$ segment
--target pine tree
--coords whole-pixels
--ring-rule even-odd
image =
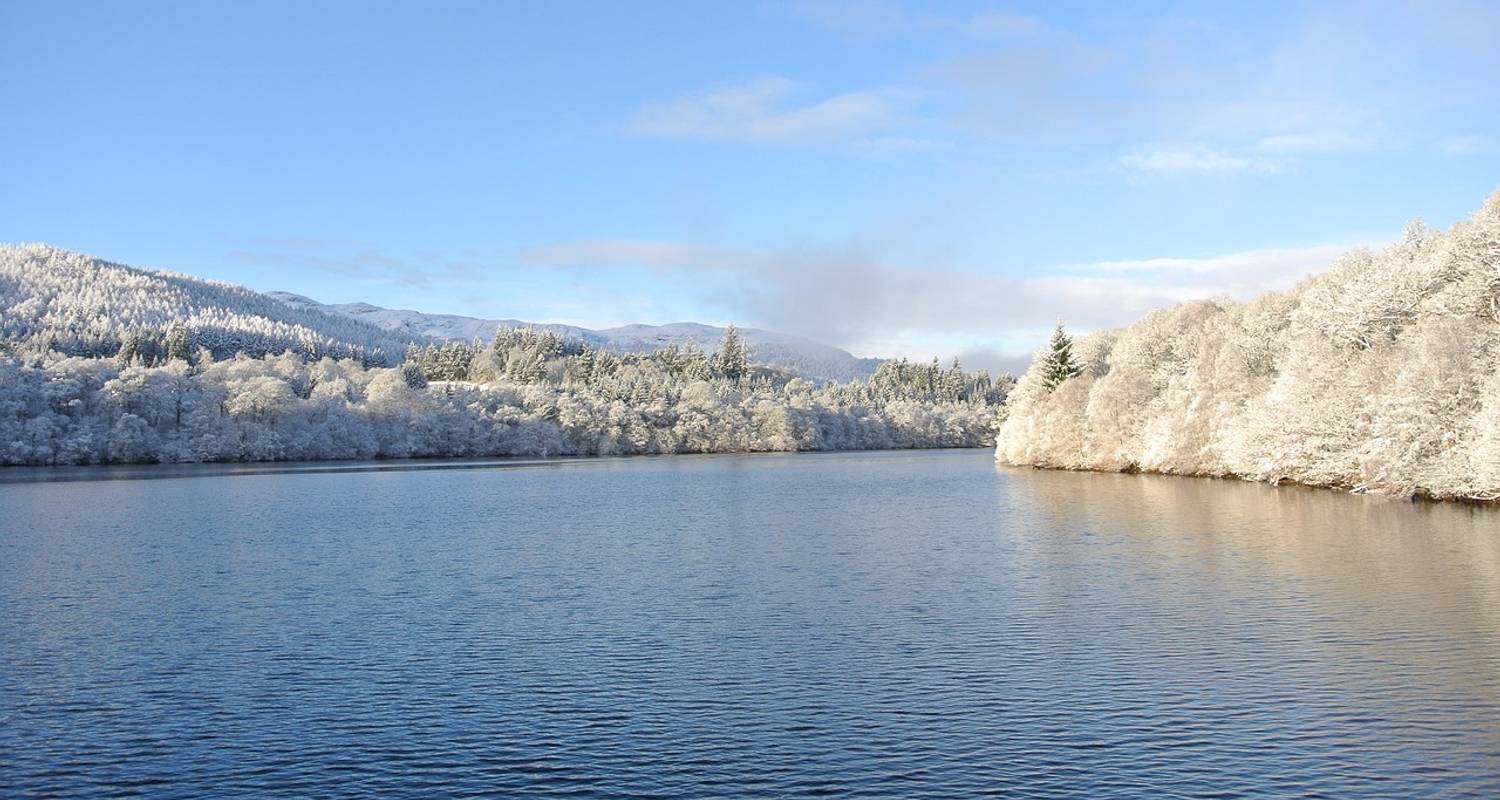
[[[165,341],[166,359],[170,361],[175,360],[190,362],[192,354],[191,345],[191,339],[187,330],[182,324],[174,322],[168,328]]]
[[[693,380],[707,380],[711,378],[714,366],[693,341],[689,340],[683,350],[682,357],[684,366],[683,371],[686,376]]]
[[[408,362],[402,365],[401,370],[402,379],[409,388],[414,389],[425,389],[428,385],[428,380],[421,366],[415,362]]]
[[[684,365],[684,361],[681,350],[674,344],[658,350],[654,355],[655,359],[659,362],[666,373],[672,376],[676,376],[682,373]]]
[[[1051,337],[1049,353],[1044,357],[1042,368],[1043,384],[1049,392],[1065,381],[1082,373],[1082,367],[1074,360],[1072,352],[1072,339],[1065,333],[1063,324],[1058,322]]]
[[[140,350],[141,340],[140,334],[134,330],[127,330],[120,338],[120,344],[115,357],[117,365],[122,369],[132,365]]]
[[[957,356],[953,360],[951,369],[944,374],[942,381],[942,401],[957,402],[965,397],[968,387],[968,380]]]
[[[736,327],[731,323],[727,328],[715,359],[718,372],[729,381],[736,382],[747,373],[748,367],[746,351],[740,335]]]

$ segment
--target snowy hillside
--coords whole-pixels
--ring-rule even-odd
[[[558,324],[533,323],[512,319],[483,319],[454,315],[427,314],[418,311],[389,309],[364,303],[322,304],[307,297],[284,292],[269,292],[270,296],[296,307],[336,313],[409,336],[453,340],[490,340],[500,328],[533,328],[577,339],[599,348],[624,353],[651,352],[674,344],[682,349],[690,345],[711,353],[723,338],[724,328],[694,323],[655,325],[638,324],[598,330]],[[749,328],[741,330],[753,362],[786,368],[813,379],[845,381],[868,378],[882,360],[857,357],[843,350],[808,339],[770,331]]]
[[[1397,495],[1495,500],[1500,494],[1500,193],[1494,194],[1474,217],[1442,233],[1414,223],[1398,243],[1381,252],[1354,250],[1289,292],[1266,294],[1245,304],[1206,299],[1163,309],[1124,329],[1093,334],[1069,346],[1063,337],[1037,359],[1010,396],[996,455],[1003,462],[1036,466],[1223,476],[1351,488]]]
[[[149,356],[164,355],[170,338],[177,337],[172,346],[209,349],[219,359],[241,352],[256,356],[289,350],[305,357],[355,358],[370,364],[399,364],[408,345],[433,340],[489,341],[500,328],[532,328],[551,332],[619,353],[646,353],[671,345],[712,352],[723,338],[725,329],[690,322],[658,326],[634,325],[602,330],[508,319],[494,320],[387,309],[363,303],[324,305],[303,296],[282,292],[260,293],[241,286],[177,273],[125,266],[44,244],[0,245],[0,340],[15,348],[91,357],[112,357],[124,346]],[[752,362],[783,367],[815,380],[867,379],[881,360],[858,358],[842,350],[805,339],[761,330],[742,330]]]
[[[130,267],[40,244],[0,245],[0,339],[13,347],[88,357],[114,356],[123,345],[148,352],[169,347],[206,348],[220,359],[241,351],[254,356],[290,350],[305,357],[353,358],[371,364],[398,364],[411,338],[346,316],[291,306],[241,286],[169,272]]]

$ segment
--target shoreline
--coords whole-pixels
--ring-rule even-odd
[[[0,486],[35,483],[103,481],[308,474],[314,475],[530,468],[604,462],[626,459],[692,457],[758,456],[994,450],[990,444],[972,447],[920,447],[758,451],[730,451],[663,453],[580,454],[492,456],[439,456],[380,459],[336,459],[269,461],[146,462],[98,464],[0,465]]]
[[[1145,469],[1133,465],[1125,469],[1102,469],[1087,467],[1048,466],[1035,464],[1010,462],[996,456],[995,463],[1004,467],[1079,473],[1126,475],[1143,475],[1163,477],[1218,480],[1257,484],[1285,488],[1296,488],[1318,491],[1331,491],[1345,494],[1372,497],[1398,502],[1444,504],[1457,504],[1490,509],[1500,508],[1500,498],[1489,499],[1465,496],[1440,496],[1424,490],[1406,496],[1341,484],[1323,484],[1300,481],[1288,478],[1272,481],[1231,473],[1220,474],[1202,473],[1168,472]]]

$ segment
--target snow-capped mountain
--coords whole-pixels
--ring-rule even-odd
[[[635,324],[598,330],[560,324],[534,323],[513,319],[485,319],[456,315],[430,314],[409,310],[389,309],[365,303],[324,304],[303,296],[284,292],[266,293],[294,307],[346,316],[405,336],[446,340],[490,340],[500,328],[530,328],[549,331],[584,341],[595,347],[622,352],[648,352],[674,345],[685,348],[690,344],[706,352],[714,351],[724,336],[725,328],[689,322],[658,325]],[[753,362],[783,367],[813,379],[846,381],[871,375],[881,359],[859,358],[843,350],[805,338],[753,328],[740,329]]]

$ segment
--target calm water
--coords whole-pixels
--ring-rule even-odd
[[[1500,512],[1215,481],[998,469],[984,450],[905,453],[619,459],[470,470],[264,473],[135,480],[153,470],[123,470],[112,480],[0,484],[0,795],[429,796],[439,795],[948,797],[998,792],[1020,797],[1500,796]],[[7,470],[3,478],[79,476]]]

